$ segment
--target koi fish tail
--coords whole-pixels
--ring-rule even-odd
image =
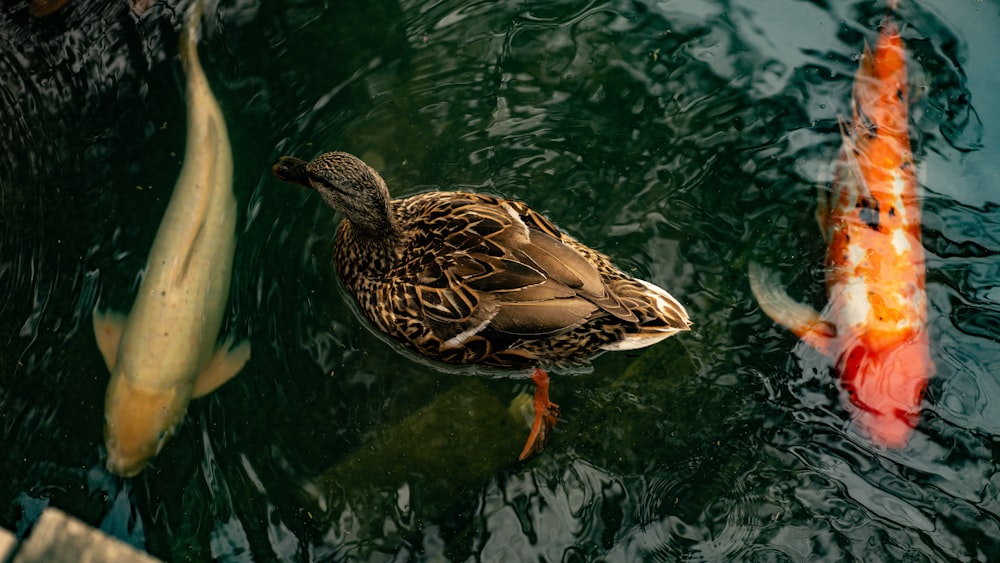
[[[197,44],[200,38],[201,32],[201,22],[204,10],[204,4],[205,0],[196,0],[188,12],[184,28],[181,35],[180,41],[181,59],[186,71],[191,63],[191,58],[197,58]],[[196,60],[193,64],[198,64]]]
[[[829,322],[821,317],[820,313],[811,307],[796,301],[790,297],[784,289],[780,279],[776,274],[751,260],[748,269],[750,288],[762,311],[776,322],[784,326],[809,345],[824,354],[831,355],[836,334],[836,328]]]

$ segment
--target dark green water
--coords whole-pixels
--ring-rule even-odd
[[[201,58],[230,125],[241,219],[231,301],[223,332],[252,340],[253,357],[241,375],[212,395],[192,403],[185,424],[147,471],[127,481],[103,471],[103,396],[108,377],[89,323],[94,304],[127,311],[179,168],[184,140],[183,82],[175,43],[184,5],[157,4],[143,18],[130,17],[126,2],[77,2],[48,20],[31,20],[22,1],[0,8],[0,221],[0,524],[23,535],[45,507],[54,505],[166,560],[447,560],[618,561],[984,560],[1000,558],[1000,175],[999,3],[995,0],[902,1],[913,92],[911,125],[922,185],[932,356],[937,366],[916,431],[905,449],[881,450],[855,429],[828,360],[808,351],[761,313],[749,293],[745,267],[751,258],[779,268],[794,294],[821,307],[823,242],[812,214],[840,141],[836,117],[847,112],[858,56],[883,15],[883,3],[833,1],[663,2],[220,2],[209,7]],[[603,355],[588,374],[554,374],[552,393],[564,414],[546,451],[522,465],[515,458],[527,431],[506,413],[509,402],[531,386],[524,380],[460,375],[414,358],[370,332],[339,287],[330,263],[336,220],[317,196],[273,180],[268,168],[280,153],[307,157],[334,148],[361,154],[385,175],[395,196],[437,188],[481,191],[523,200],[633,274],[667,288],[689,307],[695,330],[641,352]]]

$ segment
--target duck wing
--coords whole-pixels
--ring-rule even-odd
[[[416,277],[416,293],[424,321],[446,346],[460,346],[474,338],[491,334],[508,342],[552,336],[575,329],[597,315],[610,314],[631,322],[638,320],[608,288],[597,268],[548,221],[522,204],[474,194],[453,194],[456,196],[434,206],[423,216],[440,218],[429,225],[438,237],[435,245],[426,245],[432,256],[424,256],[422,269]]]

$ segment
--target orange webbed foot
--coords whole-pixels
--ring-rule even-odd
[[[523,461],[533,454],[541,452],[552,428],[556,425],[560,414],[558,405],[550,401],[548,396],[549,380],[548,374],[544,371],[536,368],[531,377],[536,386],[534,398],[534,420],[531,431],[524,447],[519,456],[519,460]]]

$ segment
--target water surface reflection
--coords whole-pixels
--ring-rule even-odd
[[[827,361],[800,346],[759,312],[746,285],[746,262],[752,258],[781,268],[797,297],[822,303],[822,242],[812,213],[840,141],[836,117],[846,111],[857,58],[884,13],[879,2],[769,0],[748,5],[728,2],[378,2],[327,6],[309,1],[216,3],[202,47],[203,61],[231,129],[241,214],[231,302],[223,331],[251,338],[255,355],[243,373],[211,397],[192,403],[187,421],[150,470],[125,482],[103,472],[101,424],[106,375],[88,321],[95,302],[127,308],[179,167],[184,115],[176,36],[186,4],[162,1],[137,18],[125,4],[77,1],[45,20],[32,19],[23,3],[2,8],[0,140],[9,158],[0,163],[0,445],[0,524],[24,535],[45,506],[56,506],[166,559],[506,559],[586,560],[865,559],[987,559],[1000,550],[997,462],[1000,350],[998,158],[996,72],[1000,8],[995,1],[902,3],[914,90],[912,129],[921,169],[933,357],[939,369],[929,388],[920,425],[907,448],[877,450],[853,428]],[[668,288],[685,301],[697,330],[640,354],[603,355],[590,373],[554,378],[564,416],[546,453],[521,466],[500,453],[523,431],[505,409],[525,382],[469,376],[416,360],[366,329],[329,267],[336,221],[318,199],[272,180],[267,169],[279,153],[309,155],[333,148],[351,151],[378,165],[397,196],[435,188],[476,190],[524,200],[634,274]]]

